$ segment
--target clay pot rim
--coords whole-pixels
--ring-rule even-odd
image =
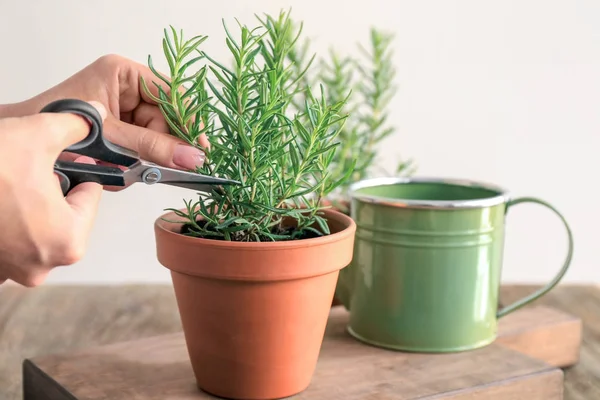
[[[325,218],[333,220],[344,225],[343,230],[320,237],[296,240],[268,242],[237,242],[195,237],[184,235],[180,233],[181,228],[187,219],[178,216],[173,210],[162,215],[155,220],[155,229],[162,231],[166,235],[172,238],[176,236],[178,241],[192,245],[197,244],[208,245],[223,249],[238,249],[263,251],[272,249],[273,250],[291,249],[295,248],[320,246],[339,241],[347,236],[354,235],[356,228],[356,224],[352,218],[334,209],[325,209],[320,211],[325,214]],[[185,208],[179,211],[187,211]],[[171,222],[180,220],[182,222]]]

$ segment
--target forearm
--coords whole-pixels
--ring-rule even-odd
[[[20,117],[30,115],[36,111],[32,110],[31,104],[31,100],[21,102],[6,104],[0,104],[0,119],[3,118]]]
[[[10,117],[12,116],[11,113],[12,104],[0,104],[0,119]]]

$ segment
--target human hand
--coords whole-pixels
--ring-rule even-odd
[[[100,58],[63,82],[30,99],[8,107],[8,116],[24,116],[38,113],[46,105],[53,101],[63,98],[75,98],[87,101],[91,100],[100,102],[104,105],[108,113],[103,129],[105,137],[110,141],[121,146],[137,152],[141,158],[166,167],[189,170],[194,170],[204,163],[204,155],[200,150],[169,134],[168,126],[155,102],[145,94],[140,84],[140,76],[144,79],[153,95],[158,97],[158,90],[152,82],[161,83],[148,67],[116,55],[108,55]],[[206,137],[202,135],[200,145],[204,147],[209,146]],[[168,89],[163,83],[162,88],[168,93]]]
[[[27,287],[37,286],[42,283],[53,267],[70,265],[78,261],[83,255],[102,191],[102,185],[88,182],[77,185],[64,198],[58,178],[53,171],[54,162],[67,147],[85,138],[89,132],[89,122],[83,117],[67,113],[39,113],[28,116],[0,119],[0,216],[0,225],[4,229],[0,239],[0,284],[8,278]],[[84,156],[71,156],[72,161],[94,164],[94,160]],[[107,110],[99,103],[91,102],[99,111],[104,120],[107,116]]]

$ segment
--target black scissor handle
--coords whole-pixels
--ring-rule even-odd
[[[75,99],[62,99],[53,102],[45,106],[40,112],[43,113],[49,112],[50,113],[72,113],[80,115],[86,118],[91,124],[90,131],[86,138],[68,147],[65,151],[77,153],[77,151],[85,148],[97,142],[101,136],[102,118],[96,109],[89,103]]]
[[[138,161],[137,157],[127,154],[129,151],[107,141],[104,137],[102,131],[102,120],[101,116],[95,108],[90,104],[84,101],[77,99],[62,99],[50,103],[43,108],[40,112],[61,113],[71,113],[83,116],[91,123],[90,131],[86,138],[68,147],[65,151],[89,156],[96,159],[123,166],[129,166]]]
[[[65,197],[67,195],[71,188],[71,183],[69,179],[66,174],[65,174],[59,170],[55,169],[54,172],[57,176],[58,177],[62,193]]]
[[[69,191],[79,184],[86,182],[94,182],[102,185],[113,186],[125,186],[125,179],[122,171],[118,168],[106,166],[100,166],[92,164],[87,164],[65,161],[55,161],[54,170],[58,177],[63,195],[67,195]]]
[[[95,107],[84,101],[76,99],[61,99],[47,105],[39,112],[60,113],[71,113],[83,116],[91,123],[90,131],[84,139],[68,147],[65,151],[88,156],[103,161],[128,167],[135,163],[139,160],[129,151],[107,141],[102,134],[102,119]],[[83,182],[94,182],[102,185],[117,186],[125,186],[123,172],[115,167],[56,160],[54,170],[58,177],[63,195],[67,194],[72,188]]]

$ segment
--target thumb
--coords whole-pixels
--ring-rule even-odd
[[[60,112],[62,113],[41,113],[36,116],[38,123],[37,129],[45,136],[45,140],[51,152],[59,154],[68,147],[86,138],[90,131],[91,126],[91,122],[82,116],[74,113]],[[99,112],[101,119],[100,123],[104,121],[107,115],[107,111],[101,103],[94,101],[88,102]]]
[[[71,209],[73,216],[76,229],[79,237],[87,237],[96,215],[103,188],[102,185],[92,182],[84,182],[77,185],[69,192],[65,198]],[[81,156],[73,161],[87,164],[95,164],[95,162],[91,157]]]

